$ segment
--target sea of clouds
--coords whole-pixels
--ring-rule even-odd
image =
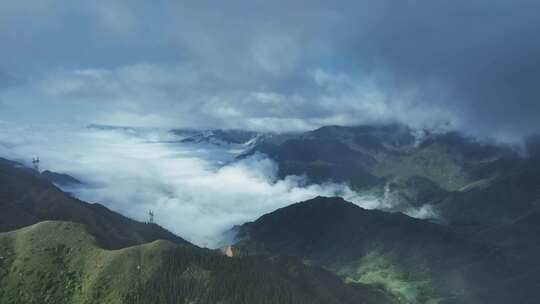
[[[303,176],[289,176],[283,179],[278,178],[278,165],[263,154],[257,154],[238,160],[237,155],[249,147],[236,144],[182,143],[180,137],[165,130],[124,128],[118,129],[80,128],[53,126],[23,126],[4,123],[0,139],[0,156],[30,165],[31,158],[38,155],[41,160],[41,169],[70,174],[84,182],[86,186],[66,189],[82,200],[99,203],[134,219],[145,221],[149,210],[153,210],[157,223],[200,246],[217,247],[232,241],[229,231],[233,226],[253,220],[266,213],[281,207],[318,196],[340,196],[362,207],[370,209],[388,209],[393,203],[386,197],[380,197],[361,195],[353,191],[348,185],[335,183],[307,184]],[[422,210],[410,210],[410,214],[425,217]]]

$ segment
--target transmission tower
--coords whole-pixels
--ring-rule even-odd
[[[39,166],[40,162],[40,161],[39,157],[36,157],[32,159],[33,168],[36,172],[40,172]]]
[[[151,210],[149,210],[148,213],[149,219],[149,223],[152,224],[154,223],[154,212]]]

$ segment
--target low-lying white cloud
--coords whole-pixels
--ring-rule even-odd
[[[83,128],[74,129],[42,126],[16,126],[4,124],[4,131],[0,136],[0,156],[22,161],[28,164],[32,156],[40,156],[43,170],[48,169],[73,175],[87,183],[87,187],[68,189],[81,199],[91,202],[98,202],[125,215],[143,221],[147,219],[148,210],[154,210],[156,222],[198,245],[213,247],[220,245],[226,240],[223,234],[235,225],[253,220],[266,213],[293,203],[313,198],[318,195],[329,196],[340,196],[365,208],[386,208],[387,202],[378,198],[359,195],[344,184],[329,183],[308,185],[302,176],[289,176],[283,179],[278,179],[278,166],[274,161],[260,154],[236,161],[241,145],[186,144],[178,142],[178,137],[161,130],[139,130],[129,129],[103,130]]]

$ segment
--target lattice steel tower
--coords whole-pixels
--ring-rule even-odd
[[[39,157],[36,157],[32,159],[33,168],[36,172],[40,172],[39,165],[40,161]]]
[[[148,213],[149,219],[149,223],[152,224],[154,223],[154,212],[151,210],[149,210]]]

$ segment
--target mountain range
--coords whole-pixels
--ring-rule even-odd
[[[502,246],[504,240],[515,240],[514,235],[519,234],[521,238],[520,243],[525,246],[538,246],[537,233],[539,224],[533,224],[533,219],[506,227],[497,234],[507,236],[498,241],[463,233],[451,227],[409,217],[401,213],[392,213],[375,210],[365,210],[340,198],[319,197],[314,199],[289,206],[265,215],[253,222],[245,224],[237,228],[240,240],[233,248],[232,252],[240,255],[263,254],[276,254],[296,257],[308,264],[323,267],[339,275],[346,281],[378,285],[398,299],[400,303],[512,303],[534,303],[537,299],[535,295],[540,276],[537,259],[533,252],[528,256],[508,250],[518,244]],[[536,231],[527,231],[532,224],[536,227]],[[532,250],[521,246],[520,250]]]
[[[305,133],[266,137],[256,143],[244,156],[256,153],[265,153],[278,163],[281,176],[293,175],[305,175],[314,184],[328,181],[343,182],[351,185],[356,192],[372,194],[382,197],[386,191],[390,201],[388,211],[401,211],[428,206],[434,211],[430,216],[462,228],[483,229],[514,221],[526,215],[540,203],[540,164],[539,157],[534,154],[534,141],[530,141],[526,151],[530,154],[527,158],[516,147],[487,141],[479,141],[456,132],[419,132],[400,125],[350,127],[329,126]]]
[[[364,284],[346,284],[331,272],[315,267],[305,265],[296,259],[258,256],[235,259],[228,258],[217,251],[197,247],[155,224],[137,222],[112,211],[101,205],[82,202],[63,192],[44,177],[13,162],[3,160],[0,167],[0,299],[6,303],[243,303],[397,303],[381,289]]]
[[[368,210],[336,197],[318,197],[273,211],[253,221],[233,228],[238,240],[222,251],[199,248],[156,224],[138,222],[111,211],[102,205],[83,202],[57,188],[59,181],[79,181],[61,173],[37,173],[17,163],[0,158],[0,299],[2,303],[349,303],[538,303],[537,289],[540,285],[540,265],[537,260],[540,253],[540,141],[532,136],[524,149],[489,141],[480,141],[455,132],[420,132],[401,125],[348,127],[330,126],[303,133],[271,134],[237,130],[172,130],[184,143],[239,144],[246,148],[238,159],[262,152],[278,164],[280,177],[291,175],[305,176],[308,183],[338,182],[347,184],[359,194],[374,196],[386,202],[376,210]],[[421,216],[410,210],[430,210]]]

